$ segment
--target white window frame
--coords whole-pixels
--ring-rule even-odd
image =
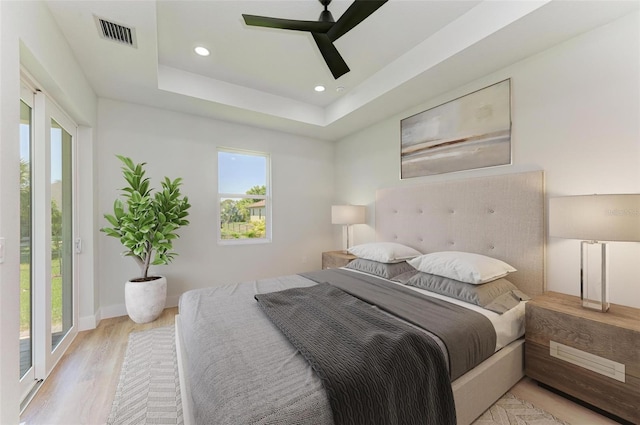
[[[271,157],[270,153],[255,151],[238,149],[236,148],[218,147],[216,151],[216,165],[217,175],[216,173],[217,211],[217,241],[219,245],[238,245],[272,243],[272,207],[271,184]],[[219,152],[234,153],[241,155],[248,155],[264,157],[266,161],[265,173],[266,195],[249,195],[245,193],[220,193],[219,170]],[[222,200],[227,198],[260,199],[265,199],[265,211],[266,215],[265,224],[265,238],[226,239],[222,239],[221,230],[221,209],[220,207]]]

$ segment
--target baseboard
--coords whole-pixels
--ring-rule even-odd
[[[117,304],[108,306],[104,306],[99,309],[95,316],[86,316],[79,319],[79,330],[95,329],[101,320],[117,317],[126,316],[127,312],[124,302],[123,304]],[[180,295],[171,295],[173,296],[168,296],[165,304],[165,308],[177,307]]]
[[[116,305],[104,306],[100,307],[97,314],[98,324],[101,320],[115,317],[126,316],[127,314],[125,304],[114,304]]]
[[[78,331],[82,331],[94,329],[97,327],[97,315],[90,315],[92,316],[87,316],[79,317],[78,322]]]

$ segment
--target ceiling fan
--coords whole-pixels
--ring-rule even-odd
[[[328,8],[332,0],[318,0],[324,7],[317,21],[294,20],[243,14],[244,21],[247,25],[289,30],[306,31],[311,33],[328,67],[336,80],[350,70],[338,51],[333,42],[355,27],[389,0],[355,0],[336,22]]]

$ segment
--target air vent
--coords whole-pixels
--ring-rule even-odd
[[[99,33],[102,38],[137,48],[137,44],[135,32],[135,29],[127,27],[99,17],[94,16]]]

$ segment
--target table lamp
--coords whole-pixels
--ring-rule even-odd
[[[589,195],[557,197],[549,199],[549,236],[554,237],[581,240],[581,266],[580,277],[582,306],[604,312],[609,310],[608,281],[608,247],[606,241],[640,241],[640,194],[597,194]]]
[[[349,234],[350,226],[354,224],[365,224],[365,215],[366,207],[362,205],[332,205],[331,210],[332,224],[342,224],[346,230],[347,236],[346,253],[350,247],[349,244]]]

